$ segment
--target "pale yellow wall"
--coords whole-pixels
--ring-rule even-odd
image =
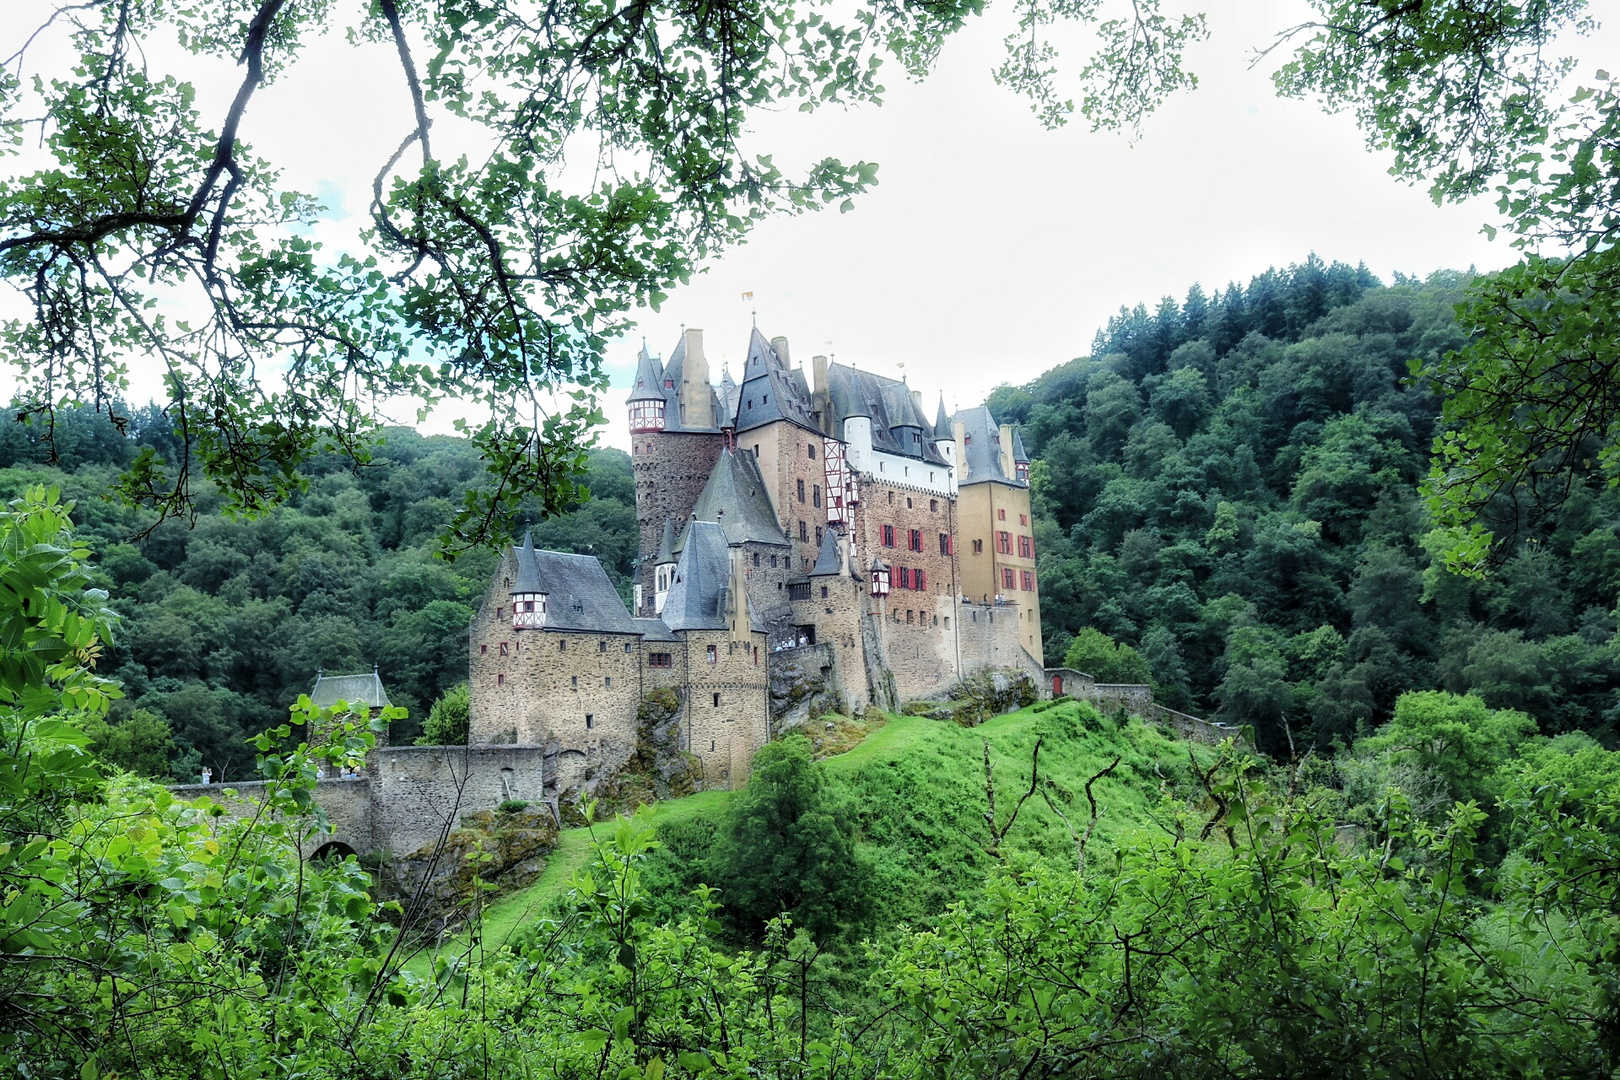
[[[1002,583],[1002,569],[1012,568],[1016,584],[1022,584],[1021,571],[1035,571],[1035,559],[1019,557],[1017,538],[1021,535],[1033,537],[1029,489],[1004,483],[986,482],[961,486],[958,502],[958,557],[964,598],[974,602],[1000,594],[1019,605],[1020,641],[1036,660],[1043,662],[1039,597],[1040,577],[1036,575],[1034,592],[1005,588]],[[1011,534],[1011,555],[996,551],[996,533],[1003,530]],[[980,549],[975,551],[975,541],[980,541]],[[1004,522],[999,515],[1000,511],[1006,512]]]

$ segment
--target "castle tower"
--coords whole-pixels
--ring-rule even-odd
[[[716,422],[723,410],[709,379],[701,330],[688,328],[665,364],[649,356],[643,347],[628,404],[640,543],[640,562],[635,588],[635,615],[653,617],[657,592],[654,560],[660,547],[665,520],[685,521],[708,479],[725,441]]]
[[[514,630],[543,629],[546,624],[547,591],[540,578],[536,553],[532,540],[532,531],[526,531],[524,543],[517,555],[517,575],[510,589],[512,626]]]

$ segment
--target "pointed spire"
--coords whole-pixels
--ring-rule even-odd
[[[653,565],[674,564],[677,560],[674,552],[675,542],[675,533],[672,518],[666,515],[660,544],[653,561]]]
[[[637,369],[629,401],[634,402],[640,400],[664,400],[661,366],[650,356],[644,340],[638,358]]]
[[[523,545],[516,550],[517,574],[510,591],[513,595],[522,594],[541,594],[546,591],[540,580],[538,562],[532,540],[532,530],[526,530]]]
[[[1029,464],[1030,460],[1021,438],[1021,429],[1016,427],[1013,429],[1012,454],[1015,463]]]
[[[938,409],[933,431],[933,437],[935,441],[954,441],[954,434],[951,422],[945,406],[943,394],[940,393]]]

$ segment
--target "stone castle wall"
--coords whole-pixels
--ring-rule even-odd
[[[700,759],[705,787],[727,787],[738,785],[746,778],[754,753],[768,740],[769,673],[766,635],[752,632],[747,641],[733,641],[726,630],[685,632],[688,678],[683,723],[685,748]]]
[[[1025,648],[1022,639],[1022,610],[1018,604],[987,604],[965,602],[960,605],[959,625],[962,654],[962,669],[965,674],[984,667],[1011,668],[1027,673],[1044,692],[1049,694],[1050,682],[1043,668]]]
[[[861,633],[861,613],[868,600],[862,583],[841,575],[810,578],[809,597],[793,603],[795,624],[816,626],[816,643],[829,650],[834,688],[841,691],[843,709],[852,715],[860,713],[871,702],[866,671],[867,660]]]

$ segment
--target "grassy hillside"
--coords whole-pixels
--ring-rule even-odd
[[[1089,819],[1084,784],[1118,757],[1119,766],[1093,786],[1101,815],[1088,849],[1093,858],[1132,831],[1153,827],[1163,799],[1180,805],[1192,791],[1189,749],[1205,758],[1211,751],[1179,741],[1166,731],[1134,719],[1122,724],[1085,704],[1062,702],[1034,705],[971,729],[918,717],[896,716],[853,748],[823,761],[829,789],[843,813],[857,818],[861,849],[875,867],[880,926],[926,923],[953,901],[970,896],[994,864],[985,812],[984,745],[989,742],[999,821],[1003,825],[1020,798],[1030,790],[1031,760],[1038,739],[1040,785],[1069,821],[1066,826],[1039,792],[1025,803],[1002,846],[1007,858],[1074,865],[1074,829],[1083,832]],[[645,879],[671,913],[682,907],[685,894],[702,879],[701,856],[724,812],[730,793],[711,791],[661,804],[658,821],[664,847],[650,861]],[[500,949],[524,926],[556,907],[573,875],[591,856],[590,829],[565,829],[543,875],[530,887],[494,902],[486,909],[482,937],[485,947]],[[425,975],[431,963],[424,953],[410,967]]]

